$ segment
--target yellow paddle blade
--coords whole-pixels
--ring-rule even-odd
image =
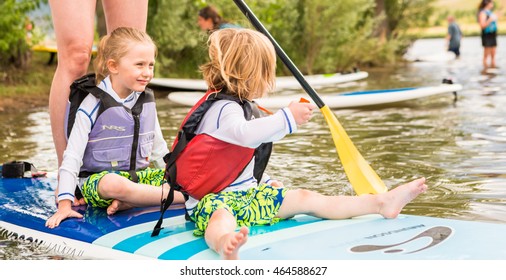
[[[327,105],[320,108],[320,109],[329,126],[340,160],[344,168],[346,174],[351,184],[357,195],[382,193],[388,190],[383,182],[358,151],[347,134],[342,126]]]

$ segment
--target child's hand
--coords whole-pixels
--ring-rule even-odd
[[[296,123],[299,125],[307,123],[312,116],[313,110],[317,107],[313,104],[309,103],[302,103],[294,101],[288,105],[288,107],[294,117]]]
[[[46,227],[50,228],[54,228],[58,226],[62,221],[68,218],[74,217],[77,218],[82,218],[83,216],[79,213],[75,211],[71,208],[72,202],[69,200],[63,200],[59,202],[57,212],[46,221]]]

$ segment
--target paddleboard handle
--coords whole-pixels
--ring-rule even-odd
[[[25,172],[30,172],[32,177],[44,177],[47,172],[39,171],[37,169],[32,163],[24,161],[12,161],[3,164],[1,170],[3,178],[30,178],[25,176]]]
[[[452,78],[443,78],[442,83],[445,84],[453,84],[453,82]],[[458,100],[457,93],[456,91],[453,92],[454,98],[454,103]]]

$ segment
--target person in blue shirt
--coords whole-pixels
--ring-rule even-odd
[[[485,69],[489,67],[494,69],[496,66],[495,62],[495,58],[497,43],[497,15],[492,11],[494,4],[492,0],[482,0],[478,8],[478,22],[480,26],[481,32],[482,46],[484,47],[483,64]],[[490,66],[488,65],[487,60],[490,60]]]
[[[459,26],[456,22],[454,17],[452,16],[448,16],[447,21],[448,19],[448,30],[446,38],[448,45],[448,51],[455,53],[457,59],[460,55],[460,44],[462,36],[462,34],[461,30]]]
[[[203,31],[211,32],[219,29],[230,28],[241,28],[241,26],[231,23],[223,19],[216,8],[212,6],[206,6],[199,11],[198,16],[198,24]]]

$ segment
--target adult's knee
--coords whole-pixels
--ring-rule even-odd
[[[82,75],[86,74],[91,58],[91,48],[83,44],[77,43],[69,43],[64,49],[58,52],[58,64],[60,67],[64,67],[69,75],[77,78],[82,76]]]

